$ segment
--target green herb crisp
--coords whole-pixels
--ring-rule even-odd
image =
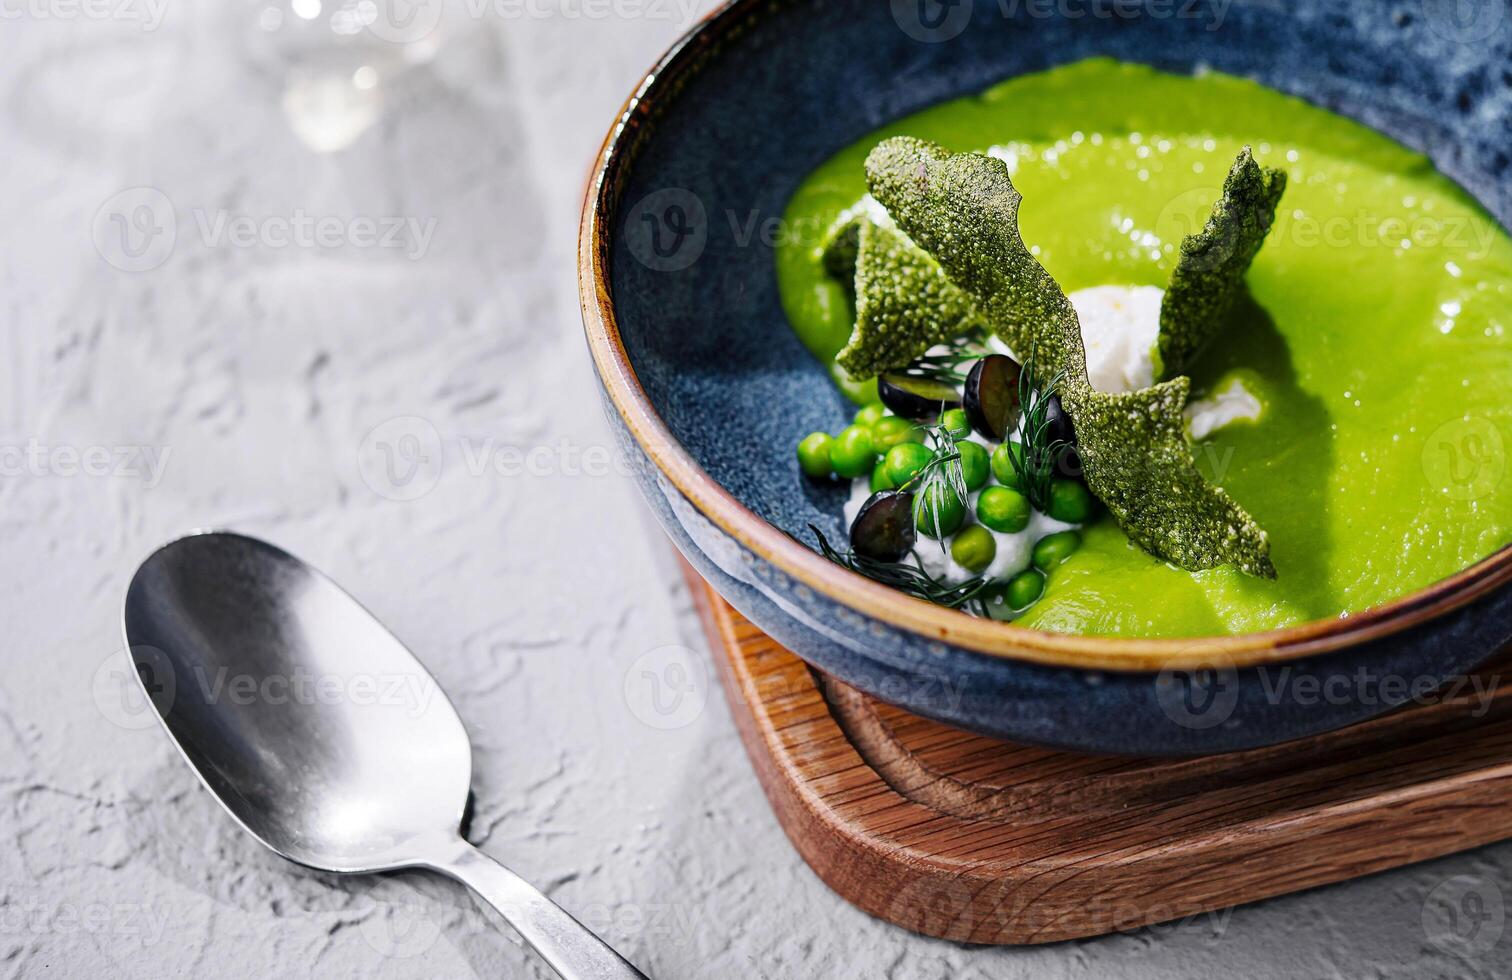
[[[855,215],[853,211],[847,211],[827,232],[821,246],[822,263],[827,273],[848,287],[853,284],[859,248],[859,232],[861,223],[870,219]]]
[[[835,359],[853,377],[864,378],[910,363],[932,347],[978,327],[980,322],[969,297],[946,277],[937,262],[899,231],[864,219],[859,226],[859,244],[855,271],[856,321],[852,337]]]
[[[1160,376],[1180,374],[1223,325],[1235,301],[1244,292],[1244,276],[1272,225],[1276,207],[1286,185],[1286,172],[1257,165],[1247,145],[1239,154],[1225,180],[1222,192],[1201,232],[1182,239],[1178,263],[1162,301],[1159,338]]]
[[[973,297],[988,324],[1015,351],[1037,350],[1040,371],[1049,377],[1064,370],[1071,377],[1086,376],[1085,356],[1075,312],[1065,294],[1024,245],[1018,230],[1017,214],[1021,196],[1012,185],[1003,162],[980,154],[951,154],[935,143],[899,136],[880,143],[865,161],[871,191],[910,238],[937,259],[951,280]]]
[[[1189,394],[1190,380],[1183,376],[1138,391],[1114,394],[1096,391],[1083,379],[1065,386],[1062,401],[1075,426],[1087,486],[1108,508],[1130,539],[1153,555],[1192,571],[1230,563],[1247,573],[1261,578],[1276,578],[1265,531],[1220,488],[1208,483],[1196,468],[1184,430],[1183,410]]]
[[[934,345],[983,328],[969,296],[953,284],[935,260],[892,224],[879,224],[867,216],[847,213],[831,228],[822,247],[822,260],[827,272],[850,288],[856,303],[855,326],[846,347],[835,358],[850,377],[866,378],[910,364]]]
[[[1025,247],[1016,227],[1020,198],[1002,161],[978,154],[952,154],[931,142],[896,137],[880,144],[866,160],[870,189],[906,234],[937,259],[950,278],[973,297],[992,328],[1016,351],[1033,351],[1046,376],[1062,374],[1061,398],[1075,428],[1086,480],[1132,540],[1158,557],[1192,570],[1230,563],[1253,575],[1274,578],[1266,534],[1222,489],[1208,484],[1197,470],[1184,434],[1183,413],[1190,381],[1183,377],[1135,392],[1116,394],[1096,392],[1088,381],[1079,321],[1065,293]]]

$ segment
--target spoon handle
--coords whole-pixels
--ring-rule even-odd
[[[521,936],[564,980],[649,980],[644,975],[571,915],[513,872],[467,842],[459,841],[446,857],[428,861],[429,866],[465,884],[502,915]]]

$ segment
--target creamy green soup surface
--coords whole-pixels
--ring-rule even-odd
[[[823,229],[864,195],[864,157],[884,137],[903,134],[935,141],[954,151],[999,149],[1022,196],[1021,236],[1067,292],[1103,285],[1167,286],[1182,237],[1201,228],[1237,152],[1250,144],[1259,163],[1287,171],[1289,182],[1269,236],[1247,276],[1251,297],[1191,371],[1194,400],[1237,372],[1264,407],[1260,418],[1223,427],[1194,446],[1202,473],[1228,491],[1268,531],[1278,578],[1268,582],[1225,567],[1192,573],[1167,565],[1134,546],[1106,514],[1083,531],[1084,545],[1051,575],[1044,596],[1018,620],[1022,625],[1071,633],[1140,636],[1195,636],[1269,629],[1361,611],[1450,576],[1512,541],[1512,482],[1504,478],[1512,424],[1512,241],[1472,198],[1418,154],[1361,125],[1249,81],[1214,73],[1189,78],[1099,58],[1009,80],[975,97],[949,102],[892,123],[832,157],[807,179],[788,205],[788,228]],[[854,321],[849,295],[820,265],[816,235],[794,235],[777,247],[777,270],[787,315],[804,344],[827,364],[845,343]]]

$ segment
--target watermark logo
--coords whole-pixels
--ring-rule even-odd
[[[1337,213],[1320,214],[1298,208],[1279,210],[1268,233],[1269,240],[1280,241],[1306,249],[1390,249],[1397,253],[1413,247],[1444,249],[1471,261],[1486,257],[1494,247],[1499,230],[1495,223],[1472,215],[1398,214],[1367,208]],[[1242,243],[1243,230],[1234,222],[1211,222],[1215,203],[1223,196],[1217,187],[1191,187],[1172,198],[1162,209],[1149,233],[1136,232],[1146,241],[1167,251],[1180,247],[1190,236],[1200,236],[1200,248],[1179,253],[1183,265],[1202,270],[1218,269],[1230,260]]]
[[[194,209],[195,228],[204,247],[214,249],[221,248],[278,250],[292,248],[318,250],[346,248],[397,252],[410,261],[424,259],[436,226],[435,217],[422,221],[415,217],[398,215],[367,216],[314,215],[297,207],[288,215],[277,214],[260,216],[217,210]]]
[[[69,22],[122,22],[138,24],[144,33],[156,31],[163,21],[169,0],[0,0],[0,21],[14,21],[24,19]]]
[[[33,477],[116,479],[138,481],[147,489],[155,488],[165,475],[172,448],[140,445],[92,446],[54,445],[32,438],[21,444],[0,444],[0,477],[10,478]]]
[[[1268,705],[1288,704],[1302,707],[1355,705],[1393,707],[1409,704],[1421,706],[1451,702],[1463,702],[1472,718],[1484,717],[1489,711],[1500,687],[1500,676],[1495,674],[1461,674],[1445,678],[1434,674],[1409,675],[1377,672],[1363,665],[1348,673],[1337,672],[1323,673],[1299,670],[1290,665],[1276,669],[1263,664],[1256,672],[1263,697]]]
[[[678,729],[693,723],[701,716],[708,696],[708,677],[704,660],[694,651],[682,646],[670,645],[647,651],[634,661],[624,675],[623,692],[626,703],[637,719],[650,727],[662,730]]]
[[[1457,43],[1466,44],[1485,41],[1494,35],[1501,27],[1507,12],[1507,0],[1420,0],[1424,18],[1431,30],[1443,38]]]
[[[1195,666],[1161,669],[1154,682],[1157,702],[1167,718],[1181,727],[1199,731],[1213,728],[1229,720],[1236,709],[1239,691],[1239,681],[1237,672],[1228,658],[1221,654],[1205,655]]]
[[[354,249],[359,251],[396,253],[413,262],[426,256],[436,227],[435,217],[425,220],[403,215],[316,215],[298,207],[288,214],[255,215],[222,209],[192,208],[192,222],[181,228],[174,203],[161,191],[148,186],[123,190],[107,200],[96,213],[90,231],[95,249],[110,266],[125,272],[140,273],[159,268],[171,258],[182,234],[197,235],[199,245],[207,249],[321,250]]]
[[[1430,485],[1451,499],[1458,501],[1476,501],[1496,492],[1505,474],[1506,454],[1503,438],[1497,426],[1483,416],[1450,420],[1439,427],[1426,439],[1421,456],[1423,472]]]
[[[1186,238],[1203,233],[1212,214],[1214,202],[1222,195],[1218,188],[1199,187],[1186,190],[1171,200],[1158,215],[1154,227],[1154,233],[1160,242],[1180,247]],[[1232,255],[1236,246],[1237,230],[1232,226],[1216,226],[1212,237],[1205,239],[1205,248],[1188,253],[1182,252],[1182,262],[1189,267],[1207,271],[1221,267]]]
[[[166,195],[152,187],[137,187],[124,190],[112,196],[97,211],[92,224],[92,239],[97,252],[113,267],[126,272],[146,272],[161,266],[173,253],[177,236],[177,223],[173,205]]]
[[[1360,208],[1349,212],[1320,214],[1300,209],[1282,210],[1277,214],[1272,236],[1302,248],[1356,249],[1361,248],[1402,250],[1413,247],[1436,248],[1457,253],[1470,261],[1485,258],[1493,249],[1499,230],[1495,222],[1472,215],[1438,215],[1422,212],[1403,214]]]
[[[156,725],[160,714],[165,715],[170,710],[177,692],[175,671],[165,653],[154,647],[139,645],[116,651],[102,661],[93,675],[91,689],[93,699],[102,716],[117,727],[127,730],[142,730]]]
[[[597,935],[625,937],[636,940],[642,945],[651,943],[688,942],[702,935],[718,934],[727,931],[717,923],[711,922],[705,906],[681,903],[654,903],[626,902],[614,905],[599,903],[582,907],[579,916],[581,922]]]
[[[1490,951],[1502,937],[1505,924],[1504,896],[1500,887],[1488,879],[1477,875],[1458,875],[1447,879],[1433,888],[1424,900],[1421,913],[1421,922],[1425,937],[1435,947],[1456,956],[1482,955]]]
[[[1030,20],[1036,21],[1061,20],[1133,21],[1143,19],[1160,20],[1205,21],[1208,32],[1221,28],[1232,0],[996,0],[995,5],[982,4],[981,10],[988,16],[995,15],[1005,21]],[[896,24],[909,38],[924,43],[943,43],[959,37],[971,25],[974,9],[973,0],[891,0],[891,13]]]
[[[947,881],[932,879],[926,876],[917,879],[896,890],[888,905],[883,918],[913,932],[930,936],[948,936],[959,938],[977,934],[984,927],[996,925],[996,909],[983,910],[973,907],[984,899],[983,890],[986,886],[966,878]]]
[[[811,216],[794,219],[758,208],[712,210],[698,194],[683,188],[666,188],[648,194],[628,210],[622,227],[627,247],[638,262],[656,272],[674,272],[688,268],[700,259],[713,239],[736,249],[825,246],[833,229],[830,222]]]
[[[707,244],[708,234],[707,212],[701,199],[690,191],[680,188],[663,188],[642,198],[628,213],[625,225],[627,247],[639,262],[653,271],[670,272],[686,269],[701,257]]]
[[[564,436],[552,442],[514,443],[488,438],[442,435],[433,423],[423,417],[405,416],[385,421],[370,431],[356,448],[358,468],[364,483],[375,493],[389,500],[412,501],[431,492],[446,472],[460,473],[474,479],[497,477],[506,479],[597,478],[634,475],[634,463],[624,450],[600,444],[582,444]]]
[[[947,42],[960,36],[971,23],[973,8],[973,0],[891,0],[891,14],[896,24],[907,36],[916,41],[933,44]]]
[[[1064,910],[1052,903],[1048,905],[1026,899],[996,880],[957,877],[946,880],[921,878],[895,891],[882,917],[911,931],[968,942],[994,942],[1018,936],[1052,934],[1063,924]],[[1111,896],[1095,896],[1078,906],[1080,918],[1095,924],[1097,932],[1150,935],[1157,938],[1178,933],[1199,936],[1208,946],[1222,940],[1232,917],[1232,907],[1191,912],[1160,901],[1139,901]]]
[[[425,716],[439,691],[433,680],[424,674],[396,672],[343,674],[296,669],[287,673],[256,674],[234,671],[224,665],[211,669],[199,664],[180,677],[166,653],[152,646],[139,645],[109,655],[98,667],[92,679],[92,696],[102,715],[114,725],[130,731],[154,726],[159,715],[167,716],[176,704],[253,706],[336,705],[402,710],[409,717]]]
[[[446,0],[361,0],[357,7],[357,18],[372,34],[384,41],[399,44],[411,44],[425,39],[440,26]]]
[[[434,903],[424,901],[413,889],[405,887],[403,900],[396,902],[388,902],[361,920],[359,930],[365,942],[382,956],[399,959],[409,959],[428,953],[442,933],[440,927],[428,914]]]
[[[335,15],[343,25],[342,33],[352,33],[364,29],[383,41],[402,45],[428,41],[442,26],[443,19],[452,23],[463,20],[480,21],[491,18],[505,22],[554,20],[595,22],[612,21],[668,21],[685,28],[698,20],[700,5],[712,6],[708,0],[360,0],[352,7],[344,8]]]
[[[162,942],[169,922],[174,916],[169,908],[131,902],[47,903],[31,901],[0,904],[0,937],[38,936],[42,935],[71,936],[82,934],[93,936],[107,936],[123,947],[147,948]]]
[[[359,446],[358,455],[359,471],[364,482],[375,494],[395,501],[413,501],[429,493],[439,482],[444,462],[444,450],[440,434],[428,420],[413,415],[388,420],[370,431]]]

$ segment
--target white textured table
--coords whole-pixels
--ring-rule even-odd
[[[543,970],[450,884],[414,875],[337,881],[280,863],[232,828],[123,685],[119,608],[130,570],[157,543],[198,525],[228,525],[278,541],[333,574],[413,646],[453,696],[476,741],[477,843],[515,866],[657,977],[1401,977],[1508,975],[1504,904],[1512,846],[1492,848],[1367,880],[1124,936],[1039,949],[982,951],[919,938],[873,921],[834,898],[794,854],[769,811],[708,672],[701,631],[665,546],[613,464],[576,312],[574,246],[582,177],[624,93],[685,22],[680,6],[509,4],[446,20],[433,61],[396,73],[397,48],[364,36],[357,62],[295,50],[331,12],[312,0],[270,13],[256,3],[171,0],[18,0],[0,5],[0,518],[7,560],[0,569],[0,976],[540,976]],[[650,710],[646,673],[684,665],[697,688],[671,713]]]

